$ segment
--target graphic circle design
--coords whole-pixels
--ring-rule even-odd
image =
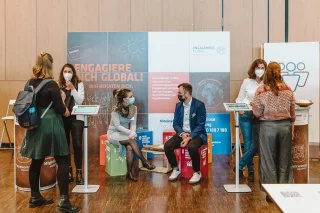
[[[295,63],[291,62],[288,62],[286,66],[287,71],[291,72],[295,71],[296,67]]]
[[[224,55],[226,52],[226,48],[223,46],[220,46],[216,47],[216,52],[220,55]]]
[[[303,62],[299,62],[297,65],[297,69],[300,71],[304,70],[305,68],[305,64]]]
[[[221,88],[221,84],[219,81],[212,79],[206,79],[200,83],[196,93],[200,100],[204,102],[207,108],[213,108],[219,106],[223,101],[223,89]]]
[[[143,55],[144,45],[142,41],[137,38],[135,39],[131,37],[132,38],[128,39],[127,44],[122,44],[122,46],[121,51],[124,57],[124,58],[128,58],[132,60],[136,59],[135,58],[139,60],[142,55]]]

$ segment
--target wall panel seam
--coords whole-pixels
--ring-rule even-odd
[[[100,9],[100,0],[98,2],[98,31],[101,32],[100,19],[100,14],[101,10]]]
[[[254,0],[252,0],[251,4],[252,10],[251,25],[252,25],[251,29],[252,33],[251,41],[252,39],[251,54],[251,61],[253,59],[254,51],[253,52],[254,48],[253,41],[254,41],[253,34],[254,33],[253,26],[253,21],[254,23],[253,16],[253,12],[254,8],[253,3]]]
[[[4,66],[5,72],[4,80],[7,80],[7,62],[6,64],[7,56],[7,49],[6,47],[7,41],[6,37],[7,39],[6,32],[7,32],[6,27],[7,26],[6,21],[6,1],[8,0],[5,0],[4,3],[4,14],[3,12],[4,16],[4,42],[5,40],[4,47],[4,64],[5,62]]]
[[[267,0],[267,43],[269,43],[270,39],[270,0]]]
[[[195,31],[195,0],[193,0],[193,21],[192,25],[193,27],[193,31]]]
[[[162,9],[161,13],[161,17],[162,15],[161,20],[161,30],[162,32],[164,28],[163,27],[163,23],[164,13],[163,15],[164,11],[164,8],[163,10],[164,5],[164,1],[163,3],[164,0],[161,0],[162,5],[161,6],[161,11]]]
[[[37,35],[38,29],[38,20],[37,22],[38,18],[37,20],[38,14],[37,15],[38,9],[38,4],[37,0],[35,0],[35,2],[36,6],[35,4],[36,10],[35,14],[36,18],[35,20],[36,24],[35,22],[36,28],[36,37],[35,35],[36,39],[36,43],[35,41],[36,49],[36,57],[38,54],[37,55],[38,50],[37,48],[38,46],[37,42],[38,38],[37,40],[38,34]]]

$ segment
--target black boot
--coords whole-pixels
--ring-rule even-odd
[[[248,175],[248,181],[253,182],[254,182],[254,172],[249,172]]]
[[[243,171],[239,169],[239,180],[245,180],[245,178],[243,174]],[[235,166],[233,170],[235,173],[236,169]]]
[[[74,179],[73,178],[72,168],[70,165],[69,170],[69,182],[73,182]]]
[[[61,195],[60,197],[60,201],[58,206],[57,207],[60,211],[65,212],[77,212],[79,211],[79,207],[77,206],[72,206],[69,200],[69,196],[67,195]]]
[[[79,185],[84,185],[84,182],[82,176],[82,170],[81,169],[77,169],[76,172],[76,184]]]
[[[29,208],[34,208],[40,206],[54,203],[53,199],[51,198],[43,198],[40,193],[41,192],[31,192],[31,197],[29,201]]]
[[[268,195],[266,195],[266,201],[270,203],[273,202],[271,197]]]

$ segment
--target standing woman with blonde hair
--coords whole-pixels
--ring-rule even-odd
[[[58,207],[59,210],[66,212],[75,212],[79,211],[79,207],[70,205],[68,193],[68,179],[69,153],[68,146],[63,125],[62,116],[68,117],[70,113],[68,109],[63,102],[63,98],[60,93],[60,90],[57,83],[52,80],[44,85],[41,90],[37,93],[36,104],[37,113],[40,115],[48,108],[48,110],[42,118],[39,126],[35,129],[27,131],[20,151],[22,156],[28,158],[32,159],[29,171],[29,178],[31,190],[31,197],[29,201],[29,207],[31,208],[54,203],[53,199],[42,197],[39,190],[39,184],[40,170],[45,158],[53,155],[58,165],[57,176],[60,193],[60,201]],[[37,57],[36,63],[33,68],[33,77],[28,81],[29,85],[35,88],[45,79],[53,79],[52,72],[52,68],[53,58],[49,53],[41,52]]]
[[[263,81],[263,85],[258,88],[252,104],[253,112],[256,117],[260,119],[260,129],[259,133],[260,145],[260,183],[262,184],[293,183],[292,158],[292,143],[295,117],[295,100],[294,95],[290,87],[285,84],[282,78],[280,65],[275,62],[271,62],[267,67]],[[271,200],[267,195],[266,199],[269,203]]]
[[[76,185],[83,185],[84,183],[82,176],[82,137],[84,125],[84,115],[71,115],[68,117],[63,117],[64,127],[67,139],[69,150],[70,152],[70,134],[71,134],[74,153],[74,160],[76,167]],[[75,105],[81,105],[84,100],[84,85],[81,81],[76,74],[75,67],[71,64],[65,64],[62,68],[59,77],[59,86],[66,96],[65,105],[71,113],[73,108]],[[69,182],[73,182],[73,173],[71,163],[71,155],[70,153],[69,164]]]

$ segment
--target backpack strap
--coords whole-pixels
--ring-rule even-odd
[[[44,86],[48,83],[54,80],[50,79],[45,79],[43,80],[42,80],[40,84],[36,87],[35,92],[36,96],[37,94],[42,88]],[[51,100],[51,102],[46,109],[42,114],[40,118],[42,119],[47,112],[50,108],[52,106],[53,102]]]
[[[42,80],[40,84],[35,88],[35,94],[37,94],[42,88],[44,86],[48,83],[54,80],[50,79],[45,79],[43,80]]]
[[[26,83],[24,89],[24,91],[28,91],[30,82],[30,78]]]
[[[41,82],[34,91],[35,91],[36,94],[41,90],[43,86],[44,86],[48,83],[54,80],[50,79],[45,79],[41,81]],[[28,90],[30,86],[30,78],[26,83],[24,89],[24,91],[28,91]]]
[[[42,119],[52,105],[53,104],[52,100],[51,102],[44,112],[42,114],[40,118]]]

